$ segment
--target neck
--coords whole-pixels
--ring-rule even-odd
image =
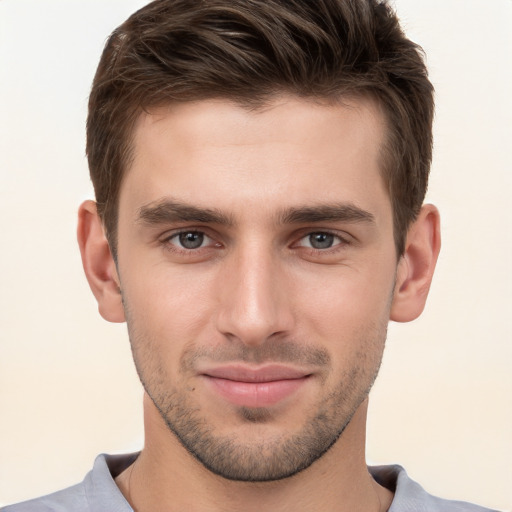
[[[146,441],[144,448],[135,463],[117,477],[116,482],[135,512],[187,510],[193,512],[227,512],[272,510],[282,512],[300,512],[320,509],[325,512],[382,512],[388,509],[392,499],[392,493],[377,484],[368,472],[364,454],[367,402],[361,405],[342,435],[330,450],[308,468],[294,476],[273,482],[245,482],[231,481],[213,474],[188,453],[167,427],[149,399],[145,397],[145,419]]]

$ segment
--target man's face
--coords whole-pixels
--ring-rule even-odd
[[[206,101],[177,105],[142,116],[135,129],[134,160],[126,174],[119,194],[118,271],[135,363],[143,385],[169,428],[187,449],[210,470],[229,479],[258,481],[282,478],[306,468],[329,449],[366,398],[380,365],[392,300],[396,268],[391,205],[380,175],[380,151],[384,130],[382,114],[371,101],[355,100],[342,105],[327,105],[281,96],[264,109],[250,111],[227,101]]]

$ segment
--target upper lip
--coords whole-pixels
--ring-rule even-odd
[[[201,374],[211,377],[242,382],[249,382],[260,383],[284,380],[298,379],[306,377],[311,374],[306,371],[283,365],[268,365],[256,368],[252,368],[242,365],[227,365],[208,369],[201,372]]]

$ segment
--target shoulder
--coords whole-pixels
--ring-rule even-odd
[[[117,455],[119,456],[100,455],[96,458],[93,469],[89,472],[81,483],[60,491],[38,498],[2,508],[0,512],[97,512],[102,509],[111,512],[131,512],[131,509],[114,482],[114,478],[134,461],[138,454]]]
[[[392,504],[388,512],[409,512],[413,510],[416,512],[499,512],[473,504],[461,501],[448,500],[436,497],[428,493],[417,483],[410,479],[403,467],[396,465],[389,466],[378,466],[370,467],[369,471],[377,482],[395,493]]]
[[[83,483],[71,487],[46,496],[2,508],[0,512],[66,512],[70,511],[77,512],[89,512],[85,490]]]

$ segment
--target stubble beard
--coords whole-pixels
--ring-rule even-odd
[[[281,435],[250,443],[239,438],[215,435],[214,431],[200,415],[200,411],[189,408],[186,398],[175,392],[155,396],[149,395],[168,427],[178,439],[184,448],[211,472],[229,480],[252,482],[264,482],[280,480],[297,474],[310,466],[330,449],[342,434],[358,408],[368,395],[369,388],[355,398],[351,393],[352,389],[344,387],[325,398],[315,414],[307,421],[299,432],[292,435]],[[262,425],[272,420],[272,412],[264,408],[248,408],[240,407],[237,412],[239,417],[246,422]]]
[[[303,425],[298,432],[291,434],[285,432],[263,438],[259,441],[238,438],[235,433],[231,436],[219,435],[208,422],[198,406],[194,404],[187,391],[170,385],[171,380],[155,355],[152,341],[139,333],[130,320],[128,326],[131,345],[137,371],[146,392],[154,404],[168,428],[190,454],[211,472],[229,480],[252,482],[263,482],[274,481],[290,477],[309,467],[332,447],[343,433],[356,411],[367,397],[378,373],[386,337],[387,323],[367,330],[358,344],[360,348],[354,365],[339,378],[337,385],[332,388],[315,407],[315,412],[303,421]],[[272,408],[258,408],[238,407],[238,418],[247,424],[251,423],[260,429],[273,420]],[[281,354],[279,344],[274,343],[270,351],[274,354]],[[294,345],[289,342],[285,346],[291,349],[284,349],[285,360]],[[243,347],[239,352],[248,353]],[[248,360],[242,354],[240,360]]]

